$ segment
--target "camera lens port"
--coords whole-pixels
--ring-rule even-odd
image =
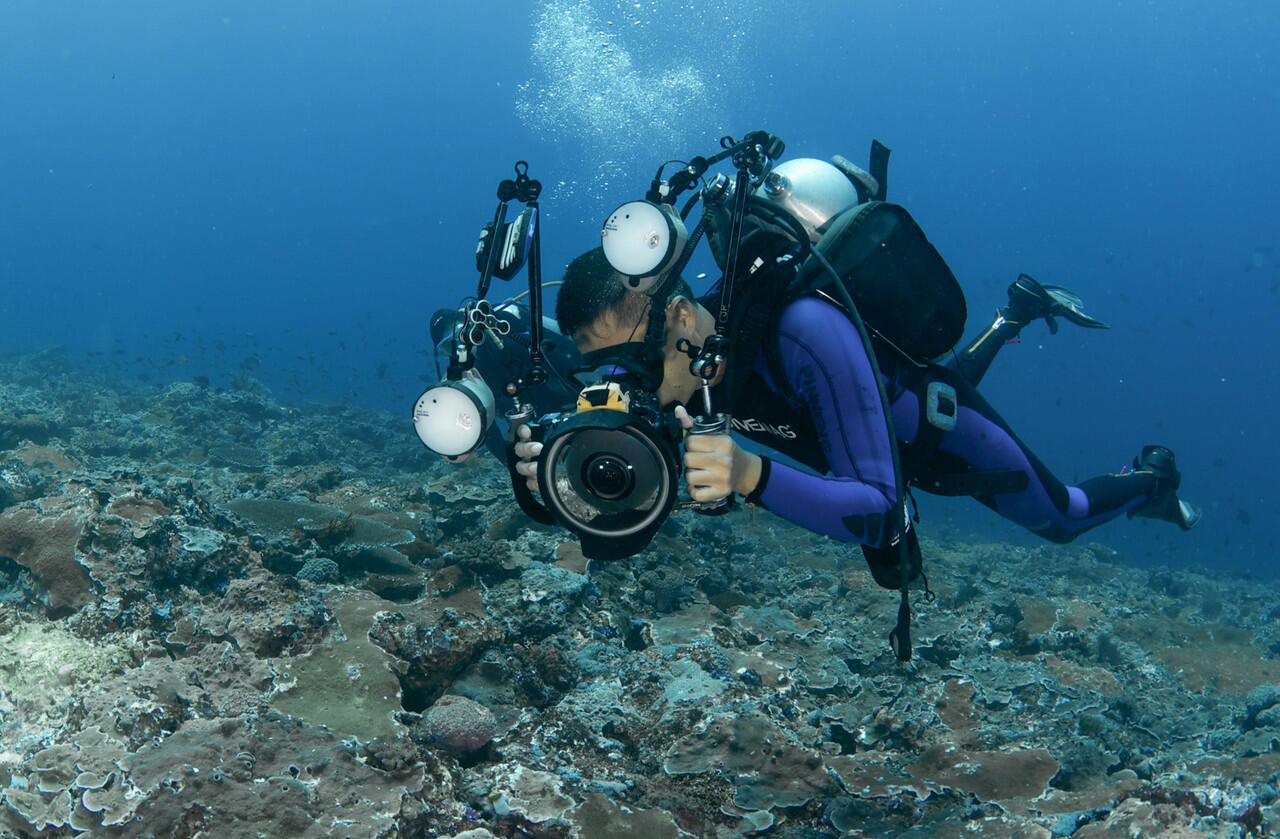
[[[582,484],[600,498],[606,500],[617,500],[631,492],[635,485],[635,475],[631,465],[612,453],[600,453],[588,459],[583,468],[582,477]]]

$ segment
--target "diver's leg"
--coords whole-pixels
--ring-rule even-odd
[[[955,354],[949,361],[948,366],[953,369],[969,383],[976,386],[984,376],[1002,347],[1016,338],[1026,322],[1013,320],[1006,315],[1005,309],[998,309],[995,319],[987,329],[964,349]]]
[[[1044,318],[1048,323],[1051,331],[1057,333],[1056,317],[1063,317],[1079,325],[1091,328],[1107,328],[1106,324],[1084,314],[1080,298],[1065,288],[1040,283],[1028,275],[1022,274],[1008,288],[1009,304],[997,310],[996,318],[988,328],[964,349],[955,354],[947,366],[957,372],[972,386],[978,385],[1002,347],[1017,338],[1022,328],[1033,321]]]
[[[960,404],[955,428],[944,435],[932,464],[939,472],[1022,470],[1029,479],[1022,491],[976,496],[979,500],[1003,516],[1054,542],[1067,542],[1086,531],[1121,515],[1145,515],[1172,521],[1187,530],[1199,520],[1199,513],[1176,497],[1178,482],[1170,454],[1167,459],[1149,453],[1169,451],[1156,446],[1145,449],[1132,470],[1096,477],[1075,486],[1064,485],[1039,461],[976,391],[962,385],[957,388]]]

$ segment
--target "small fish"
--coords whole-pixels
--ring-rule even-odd
[[[1268,247],[1256,247],[1251,254],[1249,264],[1246,266],[1245,271],[1261,270],[1267,267],[1271,256],[1272,248]]]

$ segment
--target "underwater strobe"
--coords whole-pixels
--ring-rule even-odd
[[[494,393],[475,368],[477,348],[489,339],[502,346],[502,336],[510,334],[511,320],[500,316],[485,298],[492,278],[512,279],[528,260],[531,293],[540,289],[537,201],[542,185],[527,175],[527,163],[520,161],[515,164],[515,179],[504,179],[498,186],[499,203],[492,221],[481,230],[475,259],[481,276],[475,296],[460,309],[461,316],[452,329],[450,361],[447,374],[439,384],[426,390],[416,401],[413,412],[414,429],[422,443],[436,453],[451,458],[469,454],[483,443],[495,417]],[[521,380],[528,385],[540,385],[547,380],[542,364],[540,295],[532,294],[529,364]],[[507,206],[513,199],[527,204],[514,220],[506,222]]]
[[[415,403],[413,417],[415,431],[423,444],[436,453],[448,457],[457,457],[471,452],[481,444],[494,416],[494,396],[486,384],[471,370],[459,382],[445,381],[423,393]]]
[[[689,235],[679,215],[670,204],[657,204],[647,200],[627,202],[617,208],[606,220],[603,226],[601,243],[608,263],[626,277],[625,283],[633,290],[646,293],[682,255]]]
[[[469,305],[464,309],[456,356],[443,380],[423,393],[414,405],[413,416],[414,429],[422,443],[438,454],[448,457],[458,457],[469,453],[480,446],[495,418],[495,400],[492,391],[475,369],[465,363],[476,346],[483,342],[486,334],[501,335],[510,331],[510,323],[495,316],[489,303],[482,300]]]

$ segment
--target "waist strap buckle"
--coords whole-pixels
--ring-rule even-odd
[[[956,426],[958,411],[958,401],[955,388],[944,382],[935,380],[929,382],[926,392],[926,419],[930,425],[944,432],[952,431]]]

